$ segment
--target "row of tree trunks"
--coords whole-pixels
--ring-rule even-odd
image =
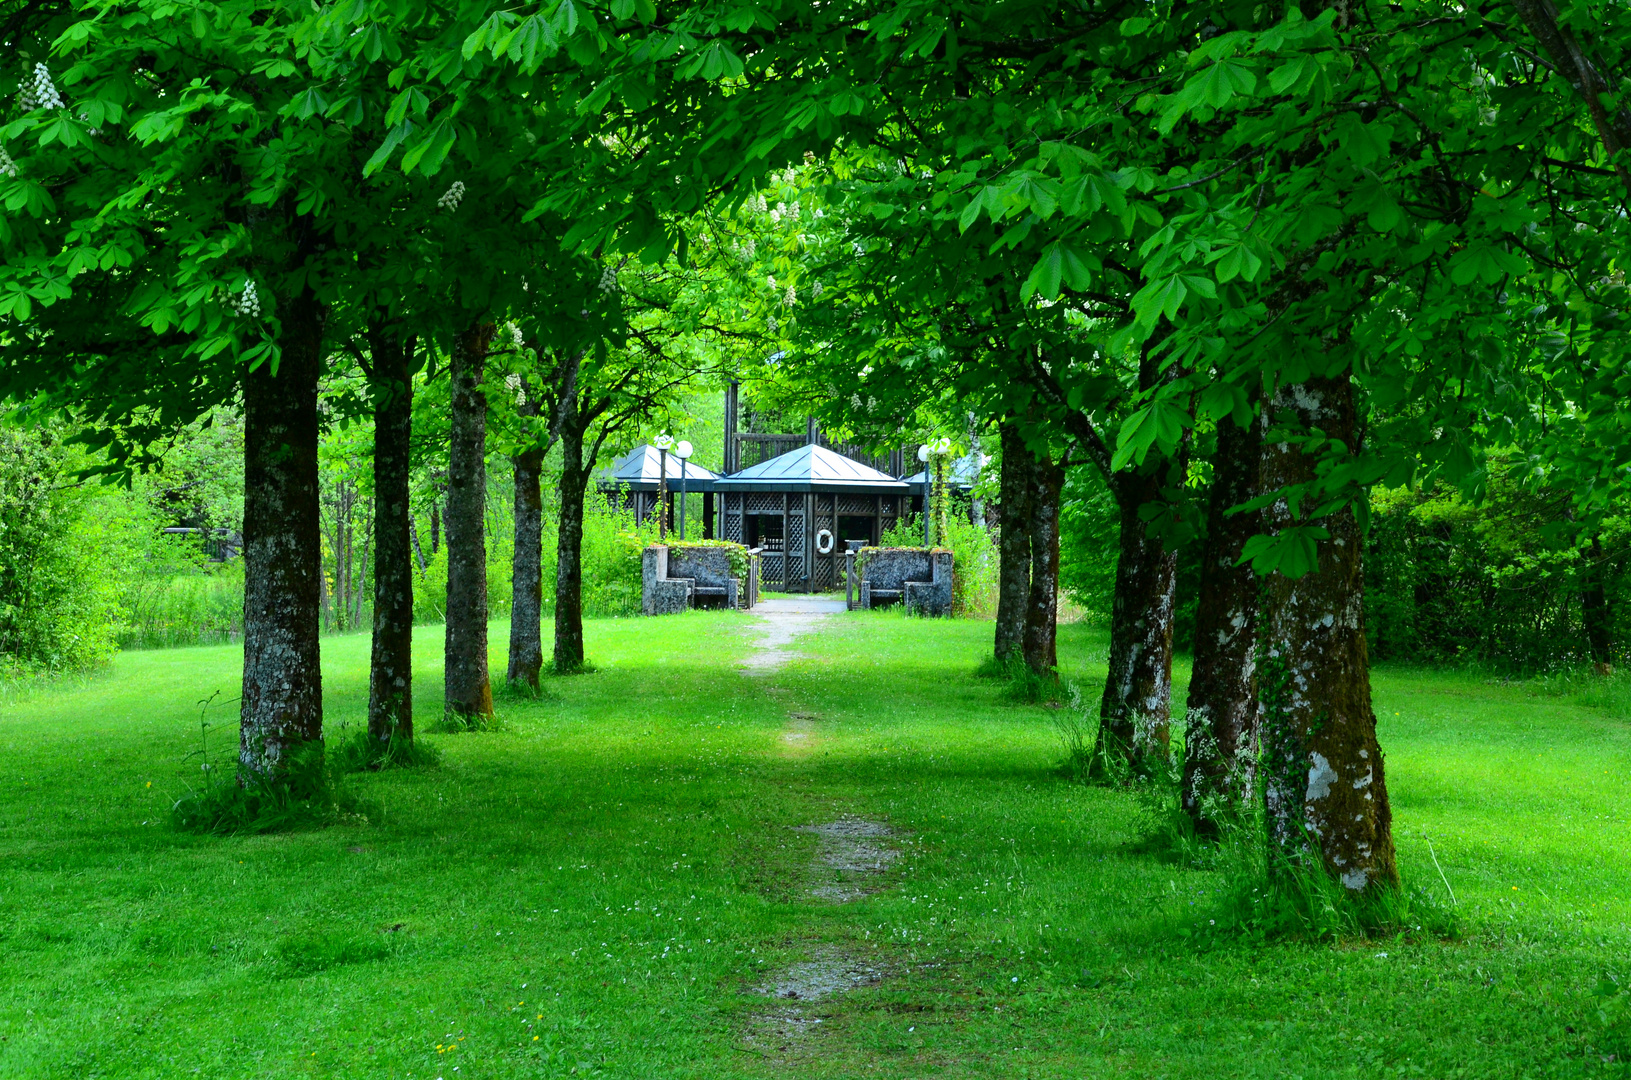
[[[447,536],[448,559],[445,643],[445,709],[448,716],[467,723],[493,714],[493,702],[488,666],[485,518],[485,462],[487,401],[480,387],[494,325],[479,320],[462,331],[454,342],[450,365],[451,393],[448,486],[444,524]]]
[[[1256,669],[1258,590],[1256,574],[1240,559],[1246,542],[1261,530],[1261,514],[1254,511],[1228,513],[1256,497],[1259,491],[1262,419],[1254,416],[1244,427],[1227,418],[1219,423],[1202,558],[1192,671],[1188,692],[1185,754],[1180,803],[1200,836],[1216,836],[1225,819],[1238,818],[1255,793],[1258,720]]]
[[[244,375],[243,392],[245,423],[244,478],[244,652],[239,759],[245,774],[271,779],[282,773],[293,750],[322,736],[322,691],[319,652],[321,609],[317,392],[322,366],[326,309],[308,287],[281,306],[281,359],[275,374],[267,363]]]
[[[410,458],[413,391],[412,382],[413,339],[403,340],[389,323],[376,320],[367,328],[374,400],[374,482],[376,550],[368,731],[371,739],[382,745],[393,739],[412,740],[412,694],[413,564],[411,560]]]

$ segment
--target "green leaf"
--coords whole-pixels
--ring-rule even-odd
[[[1212,252],[1207,261],[1215,263],[1214,272],[1219,283],[1225,283],[1239,277],[1248,282],[1254,281],[1263,268],[1263,260],[1243,242],[1230,245]]]
[[[1473,244],[1455,255],[1450,261],[1450,278],[1455,285],[1469,285],[1478,279],[1490,285],[1496,283],[1508,274],[1520,276],[1528,271],[1529,265],[1526,261],[1487,241]]]
[[[1122,21],[1119,28],[1122,37],[1135,37],[1143,33],[1150,26],[1150,19],[1142,17],[1133,17]]]
[[[1355,113],[1344,113],[1338,118],[1335,128],[1337,139],[1356,167],[1363,169],[1390,154],[1391,127],[1380,122],[1362,123]]]
[[[1291,579],[1299,578],[1318,567],[1318,541],[1329,539],[1330,533],[1322,527],[1305,525],[1285,528],[1276,535],[1255,535],[1246,542],[1237,565],[1249,563],[1256,573],[1262,575],[1277,572]]]
[[[1270,88],[1273,93],[1279,95],[1285,94],[1300,86],[1305,88],[1317,68],[1317,63],[1307,53],[1295,57],[1274,69],[1268,78]]]
[[[981,211],[987,205],[988,197],[994,194],[995,189],[988,187],[982,187],[975,193],[959,216],[959,233],[966,232],[977,220]]]

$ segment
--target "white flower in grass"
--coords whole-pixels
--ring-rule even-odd
[[[242,293],[228,301],[229,305],[239,314],[257,318],[262,313],[255,282],[251,280],[246,283]]]
[[[456,210],[463,198],[466,190],[465,186],[462,182],[456,180],[438,200],[437,204],[440,208],[451,211]]]

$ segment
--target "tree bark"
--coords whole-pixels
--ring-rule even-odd
[[[538,688],[542,663],[541,628],[541,590],[542,504],[540,477],[544,454],[541,449],[531,448],[513,457],[514,491],[514,554],[512,568],[512,598],[508,671],[508,681]]]
[[[1265,582],[1258,675],[1262,705],[1261,734],[1268,825],[1275,866],[1319,863],[1351,893],[1399,885],[1389,805],[1370,692],[1363,612],[1362,542],[1356,517],[1349,507],[1315,521],[1296,513],[1283,497],[1265,513],[1271,535],[1300,525],[1321,527],[1330,534],[1316,542],[1316,568],[1296,580],[1274,571]],[[1274,426],[1303,431],[1317,429],[1352,449],[1356,431],[1354,389],[1346,373],[1284,387],[1273,397]],[[1277,433],[1266,437],[1261,479],[1266,492],[1314,482],[1319,456]]]
[[[368,730],[372,740],[385,745],[392,739],[412,740],[412,705],[413,553],[411,549],[410,464],[413,387],[411,371],[412,339],[404,341],[387,323],[371,322],[368,331],[374,399],[374,604]]]
[[[1115,760],[1143,773],[1169,754],[1172,641],[1177,555],[1151,534],[1140,510],[1159,501],[1167,467],[1166,462],[1151,462],[1140,472],[1118,473],[1110,478],[1120,514],[1118,561],[1113,598],[1107,680],[1101,700],[1096,756],[1101,761]]]
[[[1612,629],[1612,614],[1608,599],[1607,580],[1609,569],[1599,536],[1593,535],[1588,551],[1588,564],[1581,593],[1583,622],[1590,658],[1600,671],[1606,671],[1614,660],[1614,647]]]
[[[322,693],[320,664],[321,566],[317,398],[326,310],[309,289],[292,298],[281,310],[281,358],[275,376],[267,363],[244,376],[245,445],[244,560],[244,648],[239,761],[245,773],[268,779],[284,772],[291,752],[322,737]]]
[[[1259,490],[1262,421],[1254,416],[1245,428],[1228,419],[1220,420],[1202,561],[1193,664],[1188,696],[1182,804],[1198,835],[1217,836],[1222,821],[1237,816],[1256,789],[1258,706],[1255,660],[1257,641],[1258,582],[1249,565],[1238,565],[1246,541],[1261,530],[1260,512],[1227,513],[1256,496]]]
[[[486,355],[494,328],[491,323],[475,323],[460,334],[454,345],[450,364],[451,408],[447,502],[444,519],[448,556],[445,656],[445,709],[449,716],[463,721],[492,715],[493,706],[488,666],[487,606],[485,542],[485,447],[486,399],[480,388]]]
[[[1057,604],[1060,548],[1059,533],[1064,466],[1041,455],[1034,460],[1030,489],[1030,577],[1023,635],[1023,655],[1026,663],[1035,673],[1047,675],[1057,670]]]
[[[1035,465],[1034,456],[1021,438],[1017,425],[1008,421],[1000,426],[1002,452],[999,515],[999,593],[994,642],[994,658],[1003,665],[1022,658],[1026,615],[1029,602],[1031,569],[1031,523],[1032,475]]]
[[[583,630],[581,553],[584,503],[590,468],[584,461],[584,432],[575,425],[564,425],[560,437],[562,447],[561,504],[559,514],[557,572],[555,588],[555,631],[553,657],[556,672],[564,674],[580,670],[585,660]]]

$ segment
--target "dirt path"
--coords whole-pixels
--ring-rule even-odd
[[[773,974],[752,991],[776,1001],[774,1007],[751,1014],[742,1036],[745,1050],[759,1054],[768,1065],[785,1066],[819,1053],[817,1040],[824,1018],[824,1003],[855,988],[878,984],[887,974],[853,947],[840,943],[813,943],[804,958]],[[795,891],[807,902],[845,905],[885,888],[885,875],[901,851],[890,841],[894,834],[887,824],[844,814],[836,820],[802,826],[796,830],[817,837],[817,848]],[[755,653],[740,665],[749,676],[770,679],[790,661],[809,655],[792,647],[808,636],[818,635],[828,621],[846,608],[843,602],[812,598],[790,598],[763,602],[753,610],[761,619],[756,627]],[[798,710],[782,697],[788,689],[770,680],[763,688],[789,710],[780,738],[782,757],[801,758],[811,753],[820,740],[818,714]]]

